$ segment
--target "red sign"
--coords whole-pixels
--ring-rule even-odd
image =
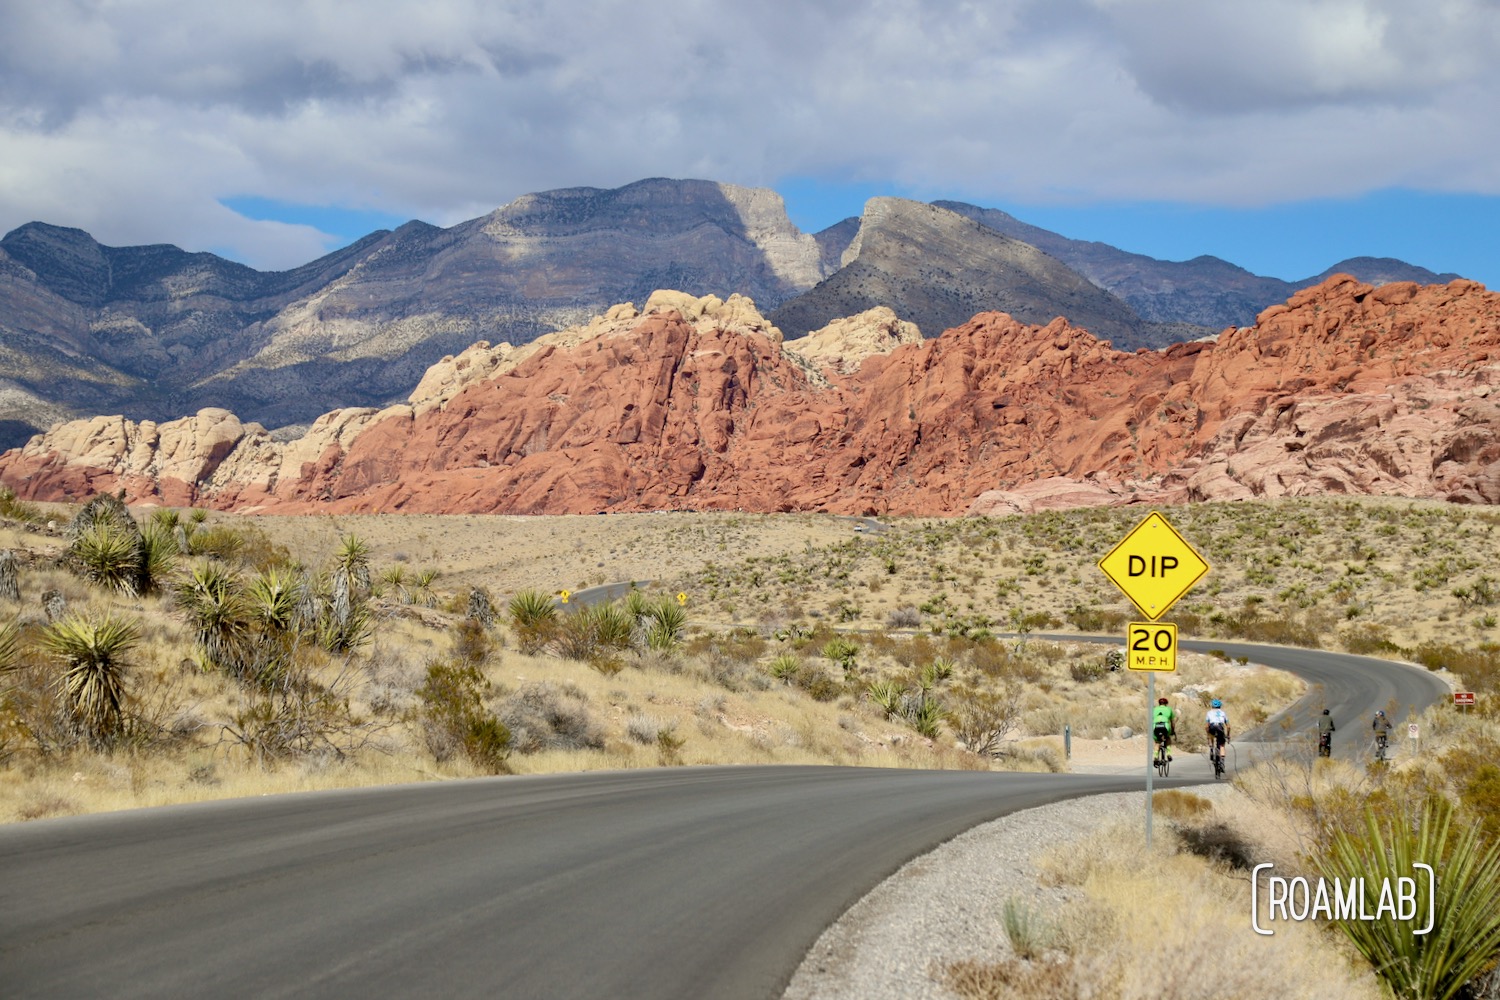
[[[1473,706],[1476,702],[1476,697],[1474,692],[1454,692],[1453,698],[1455,706]]]

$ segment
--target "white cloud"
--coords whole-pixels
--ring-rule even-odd
[[[222,247],[264,267],[297,264],[322,251],[321,236],[305,227],[249,222],[218,205],[232,195],[365,207],[450,225],[530,191],[573,185],[613,186],[648,176],[694,176],[756,185],[795,175],[893,182],[913,190],[1001,200],[1178,200],[1247,205],[1406,186],[1500,194],[1500,133],[1485,118],[1500,96],[1500,7],[1485,0],[1276,0],[1236,5],[1188,0],[1014,0],[1008,3],[900,0],[751,5],[712,0],[490,4],[480,0],[267,2],[236,6],[173,0],[74,3],[0,4],[0,231],[33,219],[83,227],[110,244],[170,241],[192,248]]]

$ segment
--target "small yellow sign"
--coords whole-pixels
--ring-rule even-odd
[[[565,589],[560,591],[559,595],[562,603],[565,604],[569,603],[571,592]]]
[[[1159,512],[1152,512],[1097,564],[1107,577],[1152,620],[1158,619],[1208,571],[1209,565]]]
[[[1133,670],[1171,672],[1176,670],[1177,658],[1177,626],[1171,623],[1148,622],[1128,624],[1126,665]]]
[[[675,596],[680,606],[685,606],[688,599],[686,592],[680,592]]]

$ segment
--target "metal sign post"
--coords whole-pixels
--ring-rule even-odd
[[[1155,673],[1176,669],[1177,631],[1175,624],[1157,622],[1209,570],[1209,565],[1160,513],[1153,511],[1098,562],[1099,568],[1150,621],[1128,625],[1126,655],[1129,668],[1148,672],[1146,802],[1146,846],[1151,847],[1153,810]]]

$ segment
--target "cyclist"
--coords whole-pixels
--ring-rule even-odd
[[[1167,698],[1161,697],[1153,711],[1152,726],[1154,739],[1158,744],[1165,743],[1165,758],[1169,763],[1172,759],[1171,750],[1171,743],[1175,735],[1175,724],[1177,713],[1170,705]]]
[[[1224,746],[1231,738],[1230,726],[1227,714],[1223,709],[1221,700],[1216,698],[1211,701],[1211,706],[1205,718],[1206,732],[1210,740],[1211,759],[1222,758]]]
[[[1383,710],[1377,710],[1372,721],[1372,729],[1377,745],[1383,749],[1387,744],[1392,725]]]
[[[1324,756],[1331,756],[1331,737],[1336,728],[1331,718],[1330,709],[1324,708],[1318,720],[1319,742],[1319,755]]]

